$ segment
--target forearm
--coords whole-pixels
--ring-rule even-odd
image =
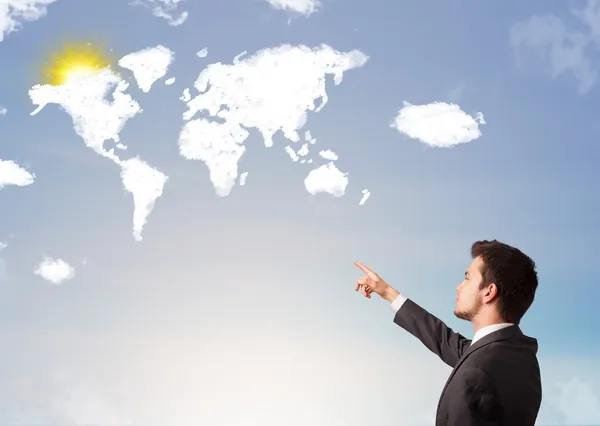
[[[431,351],[440,357],[449,366],[454,367],[470,342],[463,336],[449,328],[445,323],[416,304],[408,299],[402,306],[401,310],[397,312],[394,318],[394,322],[417,338]]]

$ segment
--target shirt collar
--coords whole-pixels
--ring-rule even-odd
[[[491,333],[510,326],[515,325],[511,323],[501,323],[499,324],[493,324],[482,328],[477,331],[474,336],[471,342],[471,345],[475,343],[478,340]]]

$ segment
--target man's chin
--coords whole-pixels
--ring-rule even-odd
[[[455,309],[454,312],[454,314],[457,318],[465,320],[468,320],[468,318],[465,312],[462,312],[457,309]]]

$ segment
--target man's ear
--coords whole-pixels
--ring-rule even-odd
[[[498,288],[496,284],[494,283],[489,283],[484,289],[484,303],[489,303],[495,300],[498,296]]]

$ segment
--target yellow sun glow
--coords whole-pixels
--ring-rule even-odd
[[[89,43],[75,44],[77,43],[70,43],[65,45],[62,49],[50,55],[50,59],[46,64],[44,69],[45,79],[45,83],[56,86],[64,84],[71,80],[83,78],[95,75],[111,65],[111,60],[108,55],[103,52],[103,50]]]

